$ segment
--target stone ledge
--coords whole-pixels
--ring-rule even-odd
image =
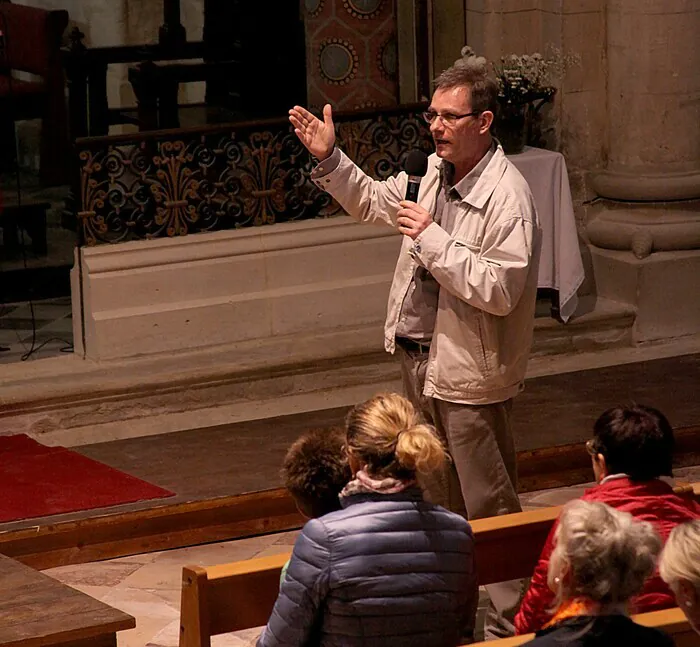
[[[382,326],[370,325],[317,334],[274,337],[203,350],[104,362],[69,356],[4,367],[0,388],[0,433],[27,433],[49,444],[74,445],[168,432],[352,404],[382,390],[401,390],[399,369],[395,359],[382,350]],[[634,310],[611,301],[582,298],[578,317],[565,326],[547,317],[537,319],[534,349],[529,368],[530,375],[572,371],[585,358],[598,363],[605,352],[610,365],[620,360],[612,354],[635,349],[619,347],[629,343]]]
[[[634,307],[607,299],[593,296],[580,297],[576,315],[565,325],[551,318],[536,318],[532,357],[543,355],[561,355],[612,347],[629,346],[633,343],[632,330],[636,315],[636,311]]]

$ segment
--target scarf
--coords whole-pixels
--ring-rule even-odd
[[[625,604],[612,604],[604,607],[597,603],[585,598],[575,598],[561,604],[555,613],[554,617],[543,626],[543,630],[571,618],[583,616],[627,615],[627,608]]]
[[[558,608],[551,620],[543,625],[543,630],[570,618],[581,616],[591,616],[598,615],[599,605],[592,601],[584,598],[575,598],[575,599],[564,602]]]
[[[345,497],[360,494],[372,493],[387,494],[394,494],[402,492],[415,484],[415,480],[402,480],[391,477],[382,478],[380,479],[374,478],[367,473],[366,467],[356,473],[355,478],[348,483],[341,492],[340,496]]]

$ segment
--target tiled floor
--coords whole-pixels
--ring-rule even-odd
[[[0,243],[0,278],[2,272],[27,268],[55,267],[73,264],[73,249],[76,243],[77,233],[62,227],[61,218],[66,200],[70,194],[70,186],[40,187],[38,176],[29,172],[22,172],[19,193],[18,193],[15,175],[6,173],[0,174],[0,204],[9,205],[40,203],[49,203],[50,207],[47,211],[47,255],[38,255],[32,252],[28,233],[21,233],[21,240],[25,242],[24,251],[8,250]]]
[[[208,565],[243,560],[290,551],[298,532],[288,532],[245,539],[122,558],[95,563],[54,568],[44,572],[64,583],[134,616],[137,622],[136,629],[119,634],[118,647],[177,647],[179,637],[179,615],[181,567],[188,564]],[[524,508],[529,509],[562,504],[580,495],[588,485],[533,492],[521,497]],[[213,637],[212,647],[242,647],[254,644],[260,629]],[[676,477],[689,482],[700,481],[700,467],[677,469]],[[488,600],[483,590],[480,599],[480,623]]]
[[[31,303],[7,304],[0,305],[0,363],[16,362],[25,359],[32,360],[55,356],[65,352],[72,352],[73,344],[73,334],[70,296],[55,299],[36,301]]]

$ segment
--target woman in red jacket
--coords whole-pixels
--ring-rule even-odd
[[[595,423],[593,438],[587,443],[597,484],[583,495],[582,500],[598,501],[631,514],[638,519],[651,522],[665,543],[674,526],[693,519],[700,519],[700,506],[692,497],[678,495],[660,476],[672,476],[673,431],[666,417],[656,409],[639,405],[627,407],[614,407],[603,413]],[[516,632],[522,634],[539,630],[553,615],[554,595],[547,585],[547,572],[549,560],[554,546],[555,523],[544,546],[527,592],[515,620]],[[656,572],[646,581],[641,593],[632,600],[631,613],[637,613],[672,607],[676,604],[673,594]]]

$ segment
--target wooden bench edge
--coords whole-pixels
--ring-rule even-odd
[[[210,623],[208,586],[209,581],[207,568],[196,565],[188,565],[183,567],[182,574],[179,647],[211,647],[211,627]]]

